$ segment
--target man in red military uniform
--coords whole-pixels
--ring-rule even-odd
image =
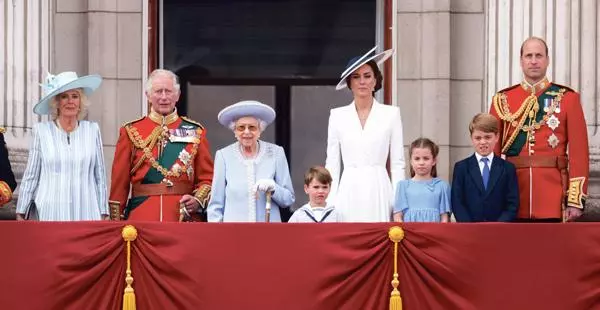
[[[546,221],[550,222],[571,221],[581,216],[584,207],[589,179],[589,154],[587,130],[579,94],[568,87],[549,82],[545,76],[549,61],[547,44],[541,38],[533,37],[526,40],[521,47],[521,66],[525,77],[521,83],[500,91],[493,98],[490,113],[500,119],[500,139],[495,152],[516,165],[520,196],[520,206],[517,217],[523,221]]]
[[[175,106],[180,94],[179,85],[175,74],[167,70],[158,69],[151,73],[148,79],[146,95],[151,104],[151,111],[148,116],[125,124],[121,126],[112,168],[112,181],[110,195],[111,219],[123,218],[131,220],[164,221],[180,221],[184,219],[198,219],[197,214],[206,208],[210,195],[213,171],[213,162],[210,152],[205,130],[200,124],[178,115]]]
[[[0,206],[8,203],[12,198],[13,192],[17,185],[8,157],[8,151],[4,139],[4,135],[5,129],[0,127]]]

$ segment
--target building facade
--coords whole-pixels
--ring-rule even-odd
[[[453,163],[472,153],[467,125],[474,114],[489,110],[490,100],[495,91],[520,82],[522,77],[519,65],[519,46],[525,38],[535,35],[546,39],[550,50],[549,79],[558,83],[569,85],[580,92],[589,133],[591,170],[589,193],[591,207],[600,204],[600,138],[597,133],[600,100],[600,5],[594,0],[569,1],[565,0],[550,1],[450,0],[440,1],[377,0],[373,7],[373,43],[394,47],[396,52],[391,62],[387,95],[378,97],[401,107],[405,146],[418,137],[427,136],[441,145],[437,168],[443,179],[450,179]],[[32,113],[32,109],[41,92],[38,85],[46,72],[76,71],[81,75],[96,73],[104,78],[102,86],[91,98],[92,104],[88,118],[99,123],[102,130],[107,167],[111,166],[119,126],[124,122],[144,115],[147,111],[143,87],[148,70],[163,63],[169,55],[161,43],[168,41],[161,26],[166,24],[163,0],[0,0],[0,58],[5,60],[0,69],[0,126],[7,128],[6,138],[14,171],[19,179],[24,172],[32,125],[45,119]],[[327,109],[349,103],[350,94],[332,91],[331,81],[323,78],[320,84],[292,85],[288,90],[292,103],[288,118],[314,121],[317,125],[306,140],[301,127],[288,129],[289,144],[294,182],[301,185],[301,174],[307,165],[324,163]],[[239,85],[233,90],[225,83],[195,85],[192,80],[186,89],[189,101],[209,93],[211,100],[202,102],[203,109],[191,103],[186,104],[187,114],[205,123],[215,150],[234,137],[216,124],[216,111],[240,96],[252,96],[275,106],[279,90],[267,82],[262,85]],[[266,139],[274,141],[282,128],[274,128],[265,134]],[[327,102],[319,107],[310,105],[316,100]],[[181,28],[180,35],[192,30]],[[300,190],[298,201],[304,200]],[[172,6],[184,1],[172,1]]]

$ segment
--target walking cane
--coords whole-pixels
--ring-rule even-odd
[[[270,191],[268,191],[267,193],[266,191],[266,195],[265,218],[265,222],[268,223],[270,222],[271,201],[271,199],[272,192]]]

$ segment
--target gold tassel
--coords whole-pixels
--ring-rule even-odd
[[[131,242],[137,238],[137,232],[136,228],[132,225],[126,225],[122,231],[122,236],[126,244],[126,257],[127,261],[126,268],[126,276],[125,280],[127,284],[126,288],[124,289],[123,302],[123,310],[136,310],[135,294],[132,286],[133,280],[131,269]]]
[[[393,279],[391,282],[393,289],[391,293],[389,308],[391,310],[402,310],[402,301],[400,293],[398,289],[399,284],[398,275],[398,244],[404,237],[404,233],[403,229],[398,226],[395,226],[389,229],[389,237],[392,242],[394,242],[394,270]]]

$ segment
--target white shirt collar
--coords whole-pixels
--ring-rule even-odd
[[[475,151],[475,155],[478,163],[481,164],[482,164],[481,159],[485,157],[488,158],[488,166],[489,164],[491,168],[491,164],[493,160],[494,154],[493,152],[486,156],[483,156],[476,152]]]

